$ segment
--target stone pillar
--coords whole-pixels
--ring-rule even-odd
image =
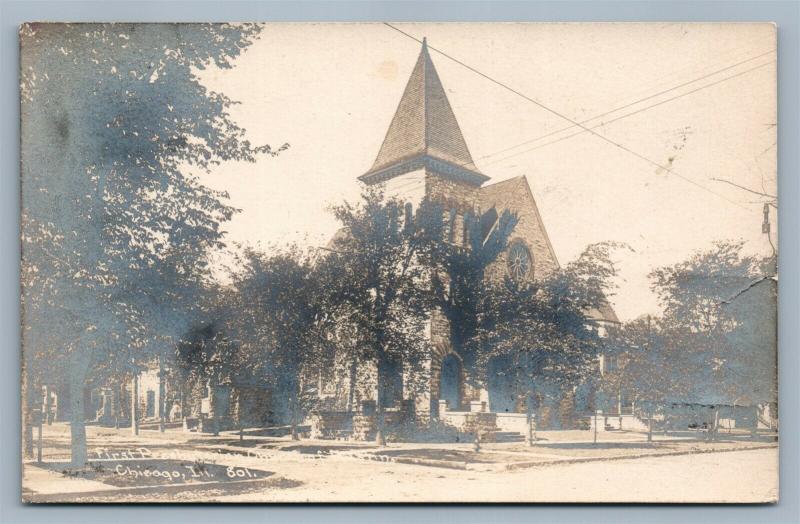
[[[353,440],[362,441],[368,441],[374,439],[376,428],[376,418],[374,414],[370,415],[354,415],[352,421],[352,436]]]
[[[479,400],[483,402],[488,406],[489,406],[489,394],[488,389],[482,387],[478,389],[479,395]]]
[[[487,402],[480,400],[474,400],[469,402],[469,412],[487,412]]]

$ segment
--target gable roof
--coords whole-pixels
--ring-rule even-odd
[[[560,265],[559,263],[538,209],[536,202],[529,184],[525,175],[516,177],[491,184],[480,188],[479,193],[479,204],[481,209],[488,209],[495,207],[500,210],[505,209],[512,209],[518,212],[522,210],[513,209],[511,202],[518,199],[518,195],[526,192],[532,205],[532,210],[538,223],[550,254],[557,267]]]
[[[544,237],[548,249],[556,266],[560,266],[540,214],[534,197],[526,176],[523,175],[485,186],[480,188],[479,193],[480,209],[485,210],[493,208],[500,210],[512,208],[511,202],[518,199],[518,195],[527,192],[531,203],[533,212]],[[615,323],[619,323],[619,320],[610,304],[606,301],[598,307],[587,308],[586,315],[594,321],[601,321]],[[523,211],[518,209],[511,209],[518,212]]]
[[[479,197],[481,209],[488,209],[492,207],[499,207],[502,209],[508,208],[508,201],[512,199],[516,191],[525,190],[521,185],[525,180],[523,175],[497,182],[481,187],[479,193]]]
[[[619,324],[620,322],[614,310],[608,302],[604,302],[599,308],[590,308],[586,315],[593,320]]]
[[[475,165],[428,51],[427,42],[423,40],[422,48],[375,161],[370,170],[358,179],[368,183],[374,183],[411,170],[393,169],[413,163],[413,169],[421,167],[420,163],[433,164],[446,172],[479,185],[488,179]]]

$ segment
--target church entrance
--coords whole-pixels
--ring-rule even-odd
[[[460,360],[454,353],[450,353],[442,359],[440,382],[440,392],[439,399],[447,401],[447,409],[457,411],[461,409],[462,387],[462,365]]]
[[[498,413],[512,413],[516,411],[516,394],[514,384],[513,369],[507,359],[502,357],[495,357],[489,361],[487,381],[490,411]]]

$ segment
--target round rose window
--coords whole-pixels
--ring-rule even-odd
[[[508,253],[508,268],[510,276],[518,282],[527,279],[531,275],[533,267],[532,255],[524,242],[517,240],[511,244]]]

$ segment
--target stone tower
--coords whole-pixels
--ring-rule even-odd
[[[384,184],[387,194],[399,196],[415,204],[424,196],[447,204],[446,208],[472,212],[479,203],[479,187],[490,178],[480,172],[474,163],[429,53],[427,45],[424,39],[422,48],[373,166],[358,179],[368,185]]]
[[[386,194],[410,203],[416,208],[423,198],[441,203],[451,218],[452,238],[461,239],[464,215],[480,213],[481,203],[481,187],[489,178],[478,169],[473,160],[441,81],[429,53],[427,44],[424,39],[421,50],[372,168],[358,178],[367,185],[382,185]],[[458,409],[478,399],[479,393],[470,390],[465,381],[465,371],[459,356],[450,343],[450,329],[444,316],[439,311],[431,311],[429,336],[432,352],[429,363],[430,383],[425,394],[415,397],[417,413],[439,414],[439,399],[447,400],[449,407]],[[453,385],[448,394],[441,378],[449,369]]]

